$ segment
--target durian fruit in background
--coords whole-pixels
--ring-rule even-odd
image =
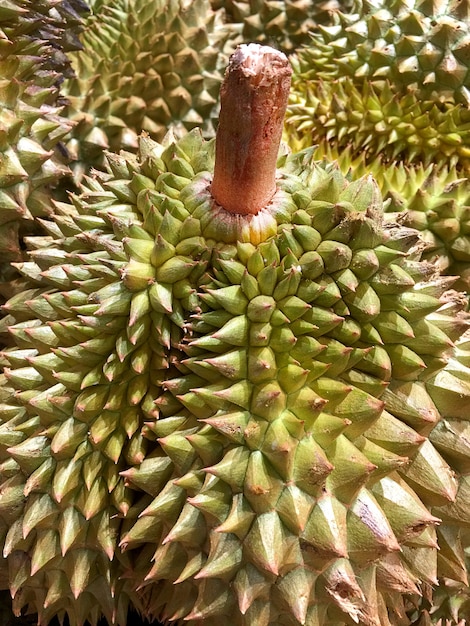
[[[383,177],[377,172],[378,178],[381,178],[381,191],[390,202],[387,207],[387,219],[397,220],[404,225],[418,229],[427,246],[424,257],[438,266],[440,270],[446,274],[460,277],[454,286],[470,293],[470,178],[463,175],[454,167],[417,166],[407,167],[397,163],[394,167],[386,167],[382,169]],[[374,166],[373,170],[380,169]]]
[[[301,57],[313,74],[327,79],[349,76],[360,83],[364,77],[379,85],[387,80],[402,94],[412,87],[421,99],[426,101],[460,103],[470,106],[470,73],[468,65],[468,48],[470,44],[470,5],[466,0],[356,0],[352,9],[347,12],[335,12],[335,25],[321,27],[312,36],[311,49],[302,50]],[[318,46],[314,52],[313,43]]]
[[[57,203],[57,213],[46,222],[50,239],[28,237],[30,260],[18,266],[30,288],[6,303],[4,321],[16,345],[3,352],[4,374],[0,391],[1,533],[15,611],[39,612],[40,625],[67,614],[72,626],[95,625],[102,613],[111,624],[126,625],[126,608],[131,604],[148,617],[211,626],[225,619],[236,625],[360,624],[390,626],[398,614],[404,624],[407,597],[420,597],[422,580],[433,584],[438,542],[436,527],[442,517],[428,510],[427,502],[443,510],[447,523],[459,523],[458,512],[447,508],[458,502],[459,475],[427,436],[443,418],[433,399],[440,393],[437,377],[453,358],[455,342],[468,326],[465,297],[448,292],[452,282],[420,257],[422,246],[414,229],[384,223],[381,197],[371,176],[350,183],[335,166],[313,164],[311,150],[280,158],[275,179],[276,143],[263,145],[265,136],[280,138],[283,102],[265,103],[263,89],[257,118],[246,117],[227,96],[214,167],[214,146],[196,131],[162,145],[142,136],[138,154],[107,155],[108,170],[85,180],[72,205]],[[287,92],[287,59],[272,49],[248,45],[235,54],[228,77],[248,71],[247,92],[263,66],[268,94],[272,80]]]
[[[380,154],[388,158],[411,162],[418,158],[424,162],[444,161],[449,165],[468,168],[470,152],[470,72],[468,58],[470,46],[470,5],[468,0],[358,0],[352,11],[347,13],[335,12],[336,25],[321,27],[312,35],[310,44],[294,56],[294,107],[290,114],[297,125],[302,120],[301,136],[312,134],[310,145],[324,138],[343,146],[351,144],[356,151],[365,151],[371,159]]]
[[[120,309],[126,303],[126,290],[120,270],[123,266],[123,253],[97,223],[98,215],[94,209],[81,215],[71,207],[59,204],[52,222],[46,221],[50,230],[50,245],[44,246],[44,237],[29,237],[30,261],[17,265],[27,281],[27,289],[14,296],[4,307],[3,328],[8,327],[15,347],[2,353],[0,449],[0,529],[2,558],[0,582],[10,589],[15,614],[38,614],[39,625],[47,626],[54,617],[68,616],[70,626],[96,625],[103,615],[108,623],[126,626],[129,606],[139,610],[139,598],[123,589],[132,564],[117,549],[120,522],[132,505],[133,497],[118,472],[143,461],[147,451],[141,433],[141,392],[148,379],[145,344],[150,338],[141,322],[121,317],[112,302]],[[98,410],[102,390],[110,396]],[[111,230],[115,215],[108,215]],[[107,304],[98,311],[100,299]]]
[[[79,48],[78,35],[82,27],[81,16],[86,10],[86,5],[80,0],[63,0],[59,2],[48,0],[13,0],[0,6],[0,265],[0,292],[3,299],[15,290],[11,282],[18,276],[9,263],[22,260],[22,237],[38,228],[34,218],[50,215],[52,211],[51,191],[68,172],[66,155],[61,147],[61,141],[73,125],[62,113],[63,105],[60,96],[60,86],[65,76],[71,76],[72,72],[66,53]]]
[[[224,8],[226,12],[226,21],[239,28],[241,42],[265,42],[286,52],[292,52],[310,40],[309,33],[315,29],[318,24],[331,24],[333,19],[332,15],[340,9],[344,11],[351,7],[352,3],[346,0],[211,0],[212,7],[216,9]]]
[[[84,50],[74,55],[73,61],[76,77],[65,83],[65,92],[70,102],[66,114],[78,124],[66,146],[76,161],[73,167],[75,176],[78,181],[91,165],[98,167],[103,164],[103,150],[137,150],[137,135],[144,130],[154,139],[161,140],[170,127],[178,134],[199,126],[208,137],[214,134],[213,123],[217,116],[217,98],[227,57],[222,50],[230,31],[223,24],[223,11],[213,11],[208,0],[112,0],[108,2],[91,2],[92,13],[87,21],[82,41]]]

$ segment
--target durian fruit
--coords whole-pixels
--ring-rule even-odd
[[[60,204],[47,224],[49,236],[28,238],[30,261],[17,265],[31,287],[6,303],[4,320],[16,345],[3,353],[5,368],[0,391],[0,529],[15,611],[38,612],[40,625],[67,614],[72,625],[95,624],[102,613],[110,624],[126,625],[125,610],[130,603],[149,618],[211,626],[223,620],[235,626],[364,625],[406,624],[406,596],[419,597],[423,584],[435,584],[439,517],[423,503],[430,502],[446,514],[446,523],[459,523],[457,477],[427,436],[442,419],[430,391],[438,397],[439,380],[428,391],[425,380],[438,376],[455,354],[453,345],[468,326],[465,298],[447,293],[452,281],[420,258],[422,246],[416,230],[384,222],[382,200],[371,176],[350,183],[336,166],[314,164],[311,150],[280,157],[275,169],[290,72],[285,56],[269,47],[241,46],[232,57],[223,91],[217,142],[206,142],[197,131],[160,145],[144,135],[137,154],[107,155],[108,171],[86,179],[72,205]]]
[[[440,0],[359,0],[351,13],[335,13],[336,25],[320,28],[312,35],[310,44],[298,52],[294,60],[294,96],[289,116],[309,146],[323,139],[336,142],[343,147],[351,144],[356,152],[365,151],[372,159],[380,154],[390,160],[399,159],[407,163],[417,159],[427,164],[434,161],[469,168],[470,116],[469,104],[470,66],[467,55],[470,48],[470,10],[468,1]]]
[[[135,150],[137,146],[137,135],[144,130],[157,140],[161,140],[170,126],[178,134],[200,126],[206,136],[214,135],[213,123],[217,115],[217,98],[227,57],[223,52],[225,42],[230,32],[223,24],[222,11],[212,11],[208,0],[113,0],[92,3],[92,14],[87,21],[83,42],[84,50],[75,55],[73,61],[76,76],[64,86],[70,103],[66,114],[78,124],[66,146],[76,161],[74,172],[78,180],[92,166],[103,164],[103,150]]]
[[[224,618],[235,624],[314,624],[335,623],[388,624],[405,615],[402,594],[418,594],[420,581],[436,584],[436,533],[430,516],[423,525],[411,522],[424,499],[439,505],[455,499],[458,485],[452,471],[425,436],[440,417],[421,380],[423,371],[443,368],[449,329],[456,338],[469,323],[454,323],[455,312],[425,312],[424,300],[439,308],[439,298],[449,281],[438,279],[430,266],[415,259],[396,263],[412,241],[392,250],[383,231],[370,180],[348,186],[345,180],[295,160],[286,162],[311,188],[291,186],[292,197],[302,198],[289,223],[279,223],[277,234],[260,243],[258,230],[251,241],[218,252],[200,297],[202,310],[189,325],[187,359],[177,366],[178,376],[161,381],[166,392],[158,399],[159,419],[148,425],[164,452],[155,451],[155,459],[125,473],[131,484],[155,497],[124,536],[123,547],[141,549],[136,559],[150,616],[212,625]],[[392,255],[364,273],[351,262],[356,253],[365,260],[380,250]],[[354,198],[367,212],[354,216],[345,219],[341,209]],[[224,206],[242,195],[241,182],[224,195]],[[210,211],[210,202],[200,198],[191,218]],[[416,242],[414,231],[397,227],[395,243],[404,235]],[[399,532],[395,524],[406,508],[411,516]],[[373,516],[387,512],[392,534]],[[429,338],[438,328],[444,343],[430,347]],[[342,257],[345,245],[353,243],[352,259]],[[411,328],[399,331],[394,321],[401,317]],[[324,313],[345,315],[336,326]],[[307,297],[307,288],[316,291],[324,279],[325,290]],[[413,276],[417,282],[408,294],[404,284]],[[410,456],[417,455],[413,471],[405,469]],[[308,274],[307,260],[321,265]],[[221,193],[214,174],[212,194]],[[383,331],[375,315],[385,315]],[[311,317],[305,300],[316,308]],[[169,243],[181,246],[176,235]],[[354,272],[360,276],[352,289]],[[373,313],[372,298],[379,304]]]
[[[426,246],[422,257],[434,263],[443,273],[460,277],[455,286],[465,291],[470,291],[470,179],[456,168],[431,164],[425,166],[420,163],[406,165],[398,161],[388,163],[379,157],[370,162],[364,153],[355,156],[352,147],[340,150],[323,141],[314,148],[314,159],[336,161],[342,172],[350,177],[355,178],[371,174],[377,182],[386,205],[386,219],[418,230]]]
[[[12,0],[1,4],[0,11],[0,265],[0,291],[3,297],[11,293],[10,282],[16,275],[9,265],[9,261],[19,261],[22,257],[21,237],[36,228],[33,218],[49,215],[53,210],[51,203],[51,190],[68,171],[65,156],[59,142],[71,129],[72,123],[63,116],[59,87],[65,76],[71,76],[70,63],[65,53],[79,48],[78,34],[81,28],[81,15],[87,7],[81,0]]]
[[[345,10],[353,3],[345,0],[282,0],[210,0],[214,9],[224,8],[227,15],[226,19],[230,24],[239,25],[241,40],[246,41],[266,42],[286,52],[292,52],[297,48],[309,41],[309,34],[320,24],[330,24],[334,13],[340,9]]]
[[[385,80],[389,81],[403,94],[410,87],[418,93],[420,99],[441,102],[446,101],[470,105],[470,70],[468,59],[470,44],[470,6],[467,0],[357,0],[350,12],[335,12],[335,25],[322,27],[312,36],[312,48],[301,52],[301,58],[317,76],[332,78],[348,76],[360,81],[365,78],[379,84]]]
[[[390,203],[387,208],[387,219],[396,219],[400,224],[418,229],[427,246],[424,257],[436,264],[444,273],[461,277],[454,286],[466,291],[470,292],[470,178],[462,176],[456,168],[438,167],[431,165],[425,168],[421,166],[404,167],[401,163],[389,168],[385,166],[383,180],[380,186],[386,198],[390,198]]]
[[[147,376],[136,374],[144,363],[142,344],[130,330],[127,338],[126,324],[116,333],[108,334],[109,316],[95,318],[105,322],[104,328],[97,328],[85,311],[89,304],[115,285],[107,285],[106,273],[120,266],[119,260],[95,251],[101,237],[76,227],[86,242],[77,253],[82,263],[51,263],[51,255],[69,255],[67,248],[75,249],[69,240],[58,247],[38,248],[30,261],[20,268],[30,278],[30,289],[15,295],[4,308],[17,322],[10,330],[16,347],[2,354],[3,374],[0,379],[0,478],[1,482],[0,527],[2,558],[0,565],[0,584],[7,585],[12,596],[14,614],[37,614],[39,626],[48,626],[55,616],[62,622],[67,615],[70,626],[96,625],[103,615],[110,624],[126,625],[129,606],[140,609],[140,602],[131,589],[125,590],[125,578],[131,569],[130,561],[117,550],[120,521],[132,504],[132,497],[118,472],[145,459],[146,446],[140,431],[139,391]],[[69,277],[69,284],[58,287],[57,277],[68,269],[79,273]],[[98,363],[108,384],[86,387],[97,375]],[[93,411],[104,388],[112,394],[99,411]],[[124,360],[125,344],[132,346],[133,368]],[[70,217],[59,214],[56,219],[66,230]],[[114,382],[122,368],[130,368],[127,376]],[[116,346],[103,356],[104,344]],[[79,298],[88,304],[80,307]],[[39,244],[41,237],[32,237]]]

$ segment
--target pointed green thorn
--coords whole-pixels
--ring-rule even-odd
[[[282,600],[288,606],[289,610],[298,622],[303,625],[307,623],[307,614],[309,606],[312,602],[313,590],[317,577],[317,575],[304,567],[299,567],[289,572],[280,579],[276,586]]]
[[[270,511],[257,516],[254,521],[250,530],[244,540],[243,546],[247,557],[254,565],[262,570],[278,576],[282,565],[283,555],[282,545],[284,545],[285,533],[282,523],[278,515],[275,511]]]
[[[207,559],[203,567],[194,577],[195,579],[216,578],[224,579],[228,581],[232,579],[235,572],[237,572],[243,561],[243,554],[242,545],[238,538],[230,534],[212,532],[210,535],[210,547]]]
[[[328,493],[326,493],[318,499],[316,504],[311,512],[301,537],[305,542],[313,547],[313,551],[312,558],[317,559],[324,564],[334,557],[338,558],[347,557],[347,543],[346,508],[335,497]],[[307,555],[309,554],[308,545],[307,547]]]

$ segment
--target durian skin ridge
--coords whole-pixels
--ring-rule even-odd
[[[206,237],[203,217],[209,208],[194,179],[199,175],[204,187],[213,148],[194,133],[165,148],[142,137],[139,157],[109,155],[110,174],[89,179],[82,195],[49,225],[52,243],[45,247],[31,241],[31,261],[19,267],[37,286],[7,303],[12,335],[19,349],[7,350],[2,418],[2,459],[14,459],[15,486],[29,495],[20,507],[8,512],[5,545],[17,612],[28,604],[39,611],[42,624],[65,611],[78,625],[102,612],[111,623],[125,624],[125,608],[130,602],[150,617],[212,624],[229,615],[242,625],[342,621],[349,615],[365,623],[386,618],[385,567],[407,575],[409,593],[418,592],[416,579],[435,580],[435,518],[424,504],[430,496],[441,505],[456,497],[457,481],[436,448],[428,446],[411,481],[406,466],[440,416],[420,378],[426,366],[438,370],[441,356],[453,344],[447,333],[456,316],[433,316],[449,283],[433,276],[428,264],[420,262],[416,231],[383,226],[380,196],[371,178],[349,184],[336,168],[312,165],[309,151],[280,159],[282,192],[291,197],[290,209],[279,221],[276,234],[259,243],[227,243]],[[97,565],[115,581],[117,593],[112,597],[92,575]],[[422,486],[420,476],[439,461],[441,480]],[[50,504],[46,519],[33,515],[39,497]],[[77,518],[87,537],[72,533]],[[405,305],[411,292],[415,306],[411,314]],[[385,444],[384,422],[394,433]],[[121,537],[118,550],[110,539],[114,533]],[[418,544],[423,560],[413,559]]]

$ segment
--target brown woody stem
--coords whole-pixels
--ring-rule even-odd
[[[216,202],[229,212],[244,215],[256,214],[270,202],[276,190],[276,165],[290,85],[292,71],[286,56],[273,48],[256,44],[240,45],[231,56],[221,91],[221,110],[216,140],[216,158],[211,193]]]

